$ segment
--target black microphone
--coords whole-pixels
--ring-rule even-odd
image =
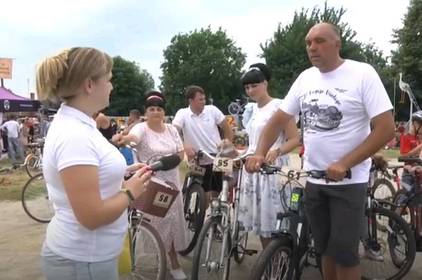
[[[151,171],[164,171],[172,169],[178,166],[181,161],[180,156],[177,154],[169,154],[171,155],[164,156],[162,157],[158,160],[149,165]]]

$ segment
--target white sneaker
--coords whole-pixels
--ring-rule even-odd
[[[187,277],[182,268],[179,268],[175,269],[170,269],[170,273],[173,279],[176,280],[187,280]]]

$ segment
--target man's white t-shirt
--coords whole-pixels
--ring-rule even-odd
[[[2,129],[3,128],[5,127],[7,130],[7,134],[8,138],[18,138],[20,130],[20,127],[19,123],[15,120],[10,120],[6,122],[2,125]]]
[[[213,105],[206,105],[203,110],[199,115],[195,115],[189,107],[178,110],[173,120],[172,124],[182,129],[184,141],[184,144],[192,147],[197,151],[201,149],[209,153],[217,153],[217,145],[222,141],[218,129],[218,125],[222,123],[225,118],[224,114],[219,109]]]
[[[96,123],[91,117],[76,109],[63,104],[52,122],[45,143],[43,158],[43,172],[47,185],[49,196],[53,203],[55,214],[48,226],[45,243],[52,252],[62,257],[77,261],[88,262],[106,261],[116,257],[120,254],[123,244],[124,237],[127,229],[127,213],[125,212],[113,222],[93,230],[87,229],[77,221],[65,191],[59,172],[68,167],[78,165],[89,165],[98,167],[99,183],[99,191],[102,199],[106,199],[117,194],[121,188],[126,168],[126,163],[122,154],[104,138],[96,127]]]
[[[321,73],[316,67],[312,67],[302,72],[292,86],[279,109],[291,115],[297,115],[301,110],[304,118],[304,144],[305,148],[304,165],[304,170],[325,170],[333,163],[339,160],[363,142],[370,133],[370,120],[380,114],[392,109],[392,104],[380,79],[373,67],[368,64],[346,59],[337,69],[327,73]],[[351,168],[353,178],[330,184],[348,184],[368,182],[370,163],[370,158]],[[309,178],[310,183],[326,184],[325,180],[320,180]]]

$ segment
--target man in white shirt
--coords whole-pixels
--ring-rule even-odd
[[[328,23],[318,23],[310,29],[305,39],[306,47],[309,59],[314,66],[302,72],[292,86],[279,109],[271,118],[263,131],[254,157],[249,158],[246,165],[247,171],[257,171],[263,162],[266,154],[282,129],[293,116],[302,111],[304,119],[304,135],[305,155],[304,169],[308,171],[315,170],[325,170],[328,178],[333,181],[328,183],[324,180],[308,178],[305,191],[306,197],[306,209],[310,223],[317,253],[322,254],[322,268],[325,279],[352,280],[361,279],[358,250],[360,234],[363,220],[366,189],[369,176],[370,157],[394,137],[394,123],[391,111],[392,105],[377,73],[369,64],[340,58],[341,39],[337,27]],[[351,169],[351,179],[345,179],[347,169]],[[369,128],[372,123],[372,132]]]
[[[233,132],[225,117],[221,111],[213,105],[205,105],[206,101],[205,91],[200,86],[191,85],[186,88],[185,96],[190,105],[186,108],[179,109],[174,118],[172,123],[178,130],[181,135],[184,142],[184,148],[188,158],[192,158],[198,150],[203,150],[209,153],[217,153],[218,145],[222,142],[219,131],[220,127],[223,132],[223,137],[231,142],[233,137]],[[209,200],[218,195],[222,187],[222,174],[219,172],[212,172],[212,161],[204,159],[201,165],[206,168],[203,185],[204,189],[207,193]]]
[[[22,163],[24,159],[23,151],[22,147],[19,141],[19,137],[20,127],[19,123],[16,120],[16,115],[12,114],[11,114],[8,121],[4,123],[1,127],[2,130],[7,130],[8,144],[8,153],[9,157],[11,160],[13,165],[17,164],[16,157],[17,156],[21,159]]]

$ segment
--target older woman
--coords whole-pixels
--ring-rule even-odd
[[[146,94],[145,101],[145,110],[146,122],[136,124],[130,131],[127,136],[117,135],[112,139],[117,144],[132,142],[137,143],[138,159],[142,161],[149,162],[161,156],[172,153],[178,153],[182,160],[184,155],[182,142],[176,128],[169,124],[164,124],[165,110],[165,98],[159,91],[151,91]],[[187,279],[178,261],[176,252],[186,248],[185,239],[182,195],[178,195],[175,201],[164,218],[151,217],[152,223],[160,234],[168,253],[171,264],[170,272],[174,279]],[[156,176],[163,180],[171,182],[181,190],[181,184],[179,180],[179,172],[178,167],[168,171],[161,171],[157,172]]]
[[[48,226],[46,237],[42,251],[42,268],[47,280],[69,280],[118,279],[117,263],[127,229],[127,208],[131,201],[140,196],[145,189],[144,185],[151,175],[146,169],[138,170],[130,180],[124,182],[123,179],[127,169],[124,158],[115,147],[106,140],[97,129],[92,114],[109,106],[109,97],[112,89],[111,78],[112,60],[107,54],[92,48],[72,48],[42,61],[37,70],[37,92],[44,99],[62,100],[63,102],[51,125],[45,142],[43,158],[43,171],[50,198],[54,204],[55,214]]]
[[[252,174],[245,171],[243,173],[243,185],[241,189],[239,213],[239,219],[243,224],[246,230],[253,231],[260,236],[263,248],[268,244],[271,233],[275,230],[277,213],[283,211],[279,193],[280,189],[280,183],[277,179],[277,175],[261,175],[257,173]],[[279,107],[282,100],[271,97],[268,92],[268,82],[271,76],[270,72],[265,64],[260,63],[251,65],[248,71],[242,76],[241,80],[247,95],[256,102],[253,106],[251,115],[248,122],[244,125],[249,136],[249,145],[247,153],[254,153],[256,149],[262,130],[272,115]],[[281,166],[287,164],[287,153],[299,145],[299,137],[294,120],[290,120],[286,130],[282,133],[267,154],[266,159],[269,163]]]

